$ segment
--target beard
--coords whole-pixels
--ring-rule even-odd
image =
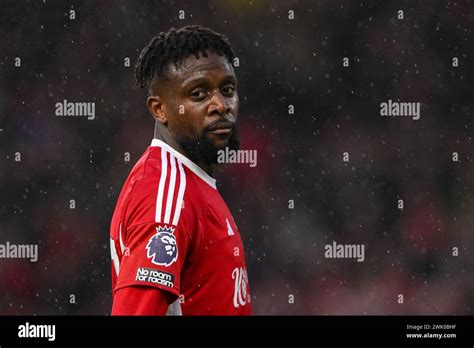
[[[193,138],[181,136],[176,136],[176,140],[185,152],[188,158],[195,163],[213,164],[217,163],[218,153],[219,150],[223,150],[227,147],[230,150],[238,150],[240,146],[240,143],[237,132],[236,127],[234,127],[226,145],[222,146],[217,146],[210,141],[206,131],[202,132],[199,136]]]

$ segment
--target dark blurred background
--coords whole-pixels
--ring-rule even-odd
[[[142,48],[160,31],[189,24],[202,24],[228,36],[241,62],[237,70],[240,100],[239,130],[243,149],[258,150],[258,167],[239,164],[222,166],[217,173],[218,187],[233,214],[244,241],[255,314],[472,314],[474,307],[474,262],[473,61],[473,4],[468,1],[168,1],[45,1],[0,1],[0,243],[39,243],[39,261],[0,259],[0,314],[109,314],[111,307],[109,224],[119,192],[131,168],[152,140],[154,123],[145,106],[146,92],[133,88],[133,67]],[[324,246],[333,242],[366,244],[365,261],[325,259]],[[380,117],[380,103],[389,100],[421,103],[421,119]],[[55,103],[64,101],[96,103],[96,118],[55,116]],[[397,208],[398,199],[404,199],[404,211]],[[344,56],[350,59],[350,67],[342,66]],[[350,162],[343,162],[343,152],[349,152]],[[453,151],[459,153],[459,162],[452,161]],[[453,56],[459,59],[459,67],[452,66]],[[130,152],[130,162],[123,161],[125,152]],[[15,67],[15,57],[21,58],[21,67]],[[404,295],[404,304],[398,303],[398,294]],[[75,199],[76,209],[70,209],[70,200]],[[453,256],[453,247],[459,248],[459,256]],[[294,105],[294,114],[288,114],[289,105]],[[398,9],[403,11],[404,19],[398,19]],[[21,161],[15,161],[15,153],[21,153]],[[75,19],[70,19],[70,9],[75,10]],[[128,56],[132,66],[123,66]],[[184,9],[185,20],[177,18]]]

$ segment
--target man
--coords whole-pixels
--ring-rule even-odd
[[[219,150],[239,148],[235,126],[238,110],[237,80],[232,65],[235,55],[227,39],[214,31],[200,26],[187,26],[177,30],[173,28],[155,37],[141,53],[136,66],[136,84],[148,88],[147,106],[155,121],[155,134],[151,145],[133,168],[121,192],[113,215],[110,232],[111,238],[113,297],[112,315],[163,315],[167,314],[200,315],[250,315],[251,307],[247,273],[242,243],[237,227],[228,208],[216,188],[216,181],[212,177]]]

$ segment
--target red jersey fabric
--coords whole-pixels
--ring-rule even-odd
[[[170,305],[173,301],[170,293],[163,291],[157,291],[156,288],[144,286],[130,286],[118,289],[114,294],[114,298],[112,310],[112,315],[138,315],[147,316],[164,315],[169,313]],[[171,314],[180,314],[174,312]]]
[[[145,302],[147,309],[127,308],[137,304],[136,300],[127,300],[127,293],[139,296],[146,293],[138,288],[146,287],[148,294],[154,288],[153,297],[161,295],[173,302],[168,313],[188,315],[251,315],[250,295],[243,246],[238,229],[226,204],[217,190],[215,180],[193,162],[161,140],[153,139],[152,143],[134,167],[126,181],[120,194],[113,216],[110,229],[112,264],[112,283],[114,299],[114,308],[121,308],[115,312],[141,314],[162,313],[163,301],[141,301],[141,308]],[[117,290],[129,288],[116,297]],[[150,308],[156,303],[157,309]]]

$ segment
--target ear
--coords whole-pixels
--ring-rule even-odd
[[[153,95],[155,96],[149,96],[147,100],[147,105],[150,112],[154,119],[164,125],[166,125],[168,121],[167,120],[167,116],[165,111],[165,107],[163,101],[161,97],[157,95]]]

